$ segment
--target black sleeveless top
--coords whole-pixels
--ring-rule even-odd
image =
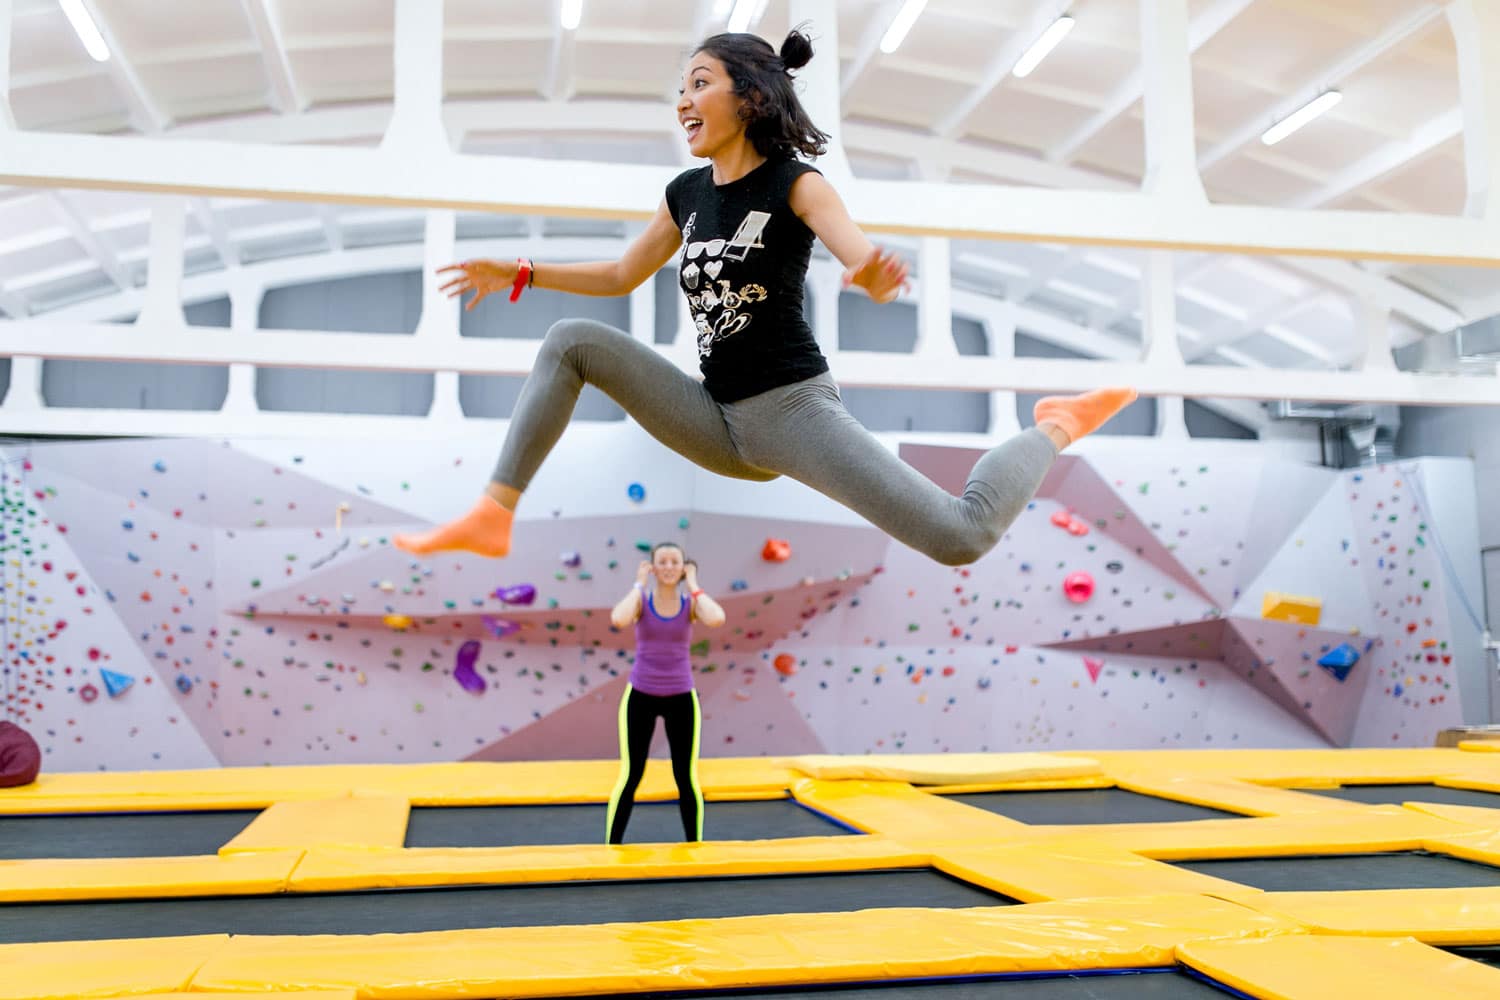
[[[680,279],[695,327],[704,385],[716,402],[729,403],[824,373],[829,368],[803,315],[803,288],[815,234],[793,213],[787,201],[793,181],[816,168],[792,159],[770,159],[736,181],[715,186],[710,165],[680,174],[666,188],[666,204],[682,234],[683,246],[679,259]]]

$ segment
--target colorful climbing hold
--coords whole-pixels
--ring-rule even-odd
[[[474,665],[481,648],[481,643],[476,640],[468,640],[460,646],[455,658],[454,679],[464,690],[472,694],[482,694],[487,686],[486,680],[475,671]]]
[[[791,557],[791,546],[789,541],[780,539],[768,538],[762,548],[761,555],[763,560],[769,562],[785,562]]]
[[[644,486],[637,482],[629,484],[627,491],[627,495],[632,502],[639,503],[644,501],[646,494]]]
[[[101,668],[100,675],[105,685],[106,691],[111,698],[118,698],[131,688],[136,681],[133,676]]]
[[[1079,604],[1087,602],[1093,595],[1095,583],[1089,572],[1077,571],[1066,576],[1063,582],[1063,592],[1069,601]]]
[[[409,628],[413,623],[412,617],[402,614],[389,614],[382,617],[382,621],[386,626],[394,630],[403,631]]]
[[[530,584],[518,584],[516,585],[497,588],[493,595],[503,603],[515,605],[530,605],[536,600],[536,588]]]
[[[773,661],[773,666],[776,671],[784,676],[790,676],[796,673],[798,669],[796,657],[789,653],[781,653],[776,656]]]

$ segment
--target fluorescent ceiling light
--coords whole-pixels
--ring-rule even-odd
[[[895,52],[902,43],[912,26],[927,4],[927,0],[906,0],[895,16],[880,42],[879,47],[882,52],[888,54]]]
[[[1331,90],[1323,93],[1296,111],[1282,119],[1264,132],[1261,139],[1266,146],[1274,145],[1301,128],[1339,103],[1342,95],[1338,90]]]
[[[583,0],[562,0],[560,7],[560,16],[561,28],[565,31],[574,31],[579,27],[582,12]]]
[[[759,17],[767,4],[769,0],[735,0],[735,5],[729,19],[726,30],[733,33],[746,32]]]
[[[59,0],[60,5],[87,52],[95,61],[104,62],[110,58],[110,52],[99,30],[80,0]]]
[[[1064,14],[1056,19],[1018,60],[1012,71],[1013,75],[1018,78],[1023,78],[1029,75],[1063,39],[1072,29],[1075,23],[1075,18]]]

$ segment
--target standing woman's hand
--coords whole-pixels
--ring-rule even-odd
[[[907,285],[908,269],[906,262],[896,254],[875,247],[859,264],[845,271],[843,278],[844,287],[857,286],[863,288],[870,298],[878,303],[887,303],[893,301]]]
[[[470,291],[477,292],[464,309],[471,310],[488,295],[498,291],[507,291],[514,285],[519,269],[519,261],[504,262],[484,259],[465,261],[439,268],[437,273],[460,272],[439,289],[449,297],[459,296]]]
[[[697,564],[691,561],[687,561],[684,566],[684,581],[690,593],[699,589],[697,577]]]
[[[653,562],[644,559],[639,565],[636,577],[636,584],[641,587],[645,587],[654,574]]]

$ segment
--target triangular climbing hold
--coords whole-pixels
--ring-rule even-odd
[[[1096,683],[1104,665],[1104,661],[1097,659],[1085,656],[1083,661],[1092,682]]]
[[[1342,643],[1319,658],[1317,663],[1341,682],[1345,681],[1351,669],[1360,660],[1360,652],[1348,643]]]
[[[108,693],[111,698],[118,697],[128,690],[135,682],[135,677],[105,669],[100,669],[100,675]]]

